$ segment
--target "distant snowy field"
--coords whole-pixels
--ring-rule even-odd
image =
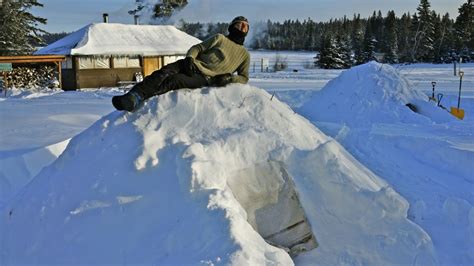
[[[370,97],[356,101],[344,95],[344,91],[327,95],[319,95],[320,90],[332,80],[339,77],[344,70],[326,70],[310,68],[314,54],[305,52],[285,52],[253,51],[251,73],[250,85],[266,90],[269,94],[287,104],[297,113],[301,114],[323,132],[336,140],[360,162],[384,180],[409,203],[408,218],[422,228],[431,238],[438,258],[420,258],[418,263],[437,261],[441,264],[474,265],[474,259],[474,148],[474,64],[462,64],[462,69],[465,73],[462,85],[461,107],[467,113],[463,121],[452,120],[439,109],[438,122],[420,122],[414,119],[404,123],[383,120],[383,115],[370,117],[381,121],[373,121],[368,118],[355,117],[344,103],[365,102],[369,105],[373,104]],[[4,206],[46,166],[53,162],[68,145],[69,140],[89,127],[98,120],[114,111],[110,103],[111,97],[123,92],[116,88],[71,92],[31,92],[20,90],[9,92],[9,96],[0,98],[0,120],[1,124],[0,139],[0,209],[5,217]],[[459,87],[459,77],[453,75],[453,65],[412,64],[394,66],[395,70],[408,80],[409,88],[431,96],[432,81],[437,81],[436,92],[444,95],[441,104],[448,108],[457,105],[457,94]],[[276,59],[287,61],[288,69],[277,72],[260,72],[259,65],[263,59],[271,66]],[[326,262],[356,264],[361,261],[351,261],[353,254],[347,254]],[[310,255],[296,260],[295,264],[306,264],[315,258]],[[341,113],[331,113],[331,106],[336,106]],[[380,81],[379,87],[390,86]],[[341,78],[343,85],[352,86]],[[327,247],[320,250],[331,254]]]
[[[308,96],[320,89],[330,80],[338,76],[343,70],[329,70],[313,68],[314,56],[317,54],[306,52],[264,51],[252,51],[251,79],[250,83],[258,87],[263,88],[270,92],[275,92],[290,104],[301,105],[304,100],[303,95]],[[431,94],[432,87],[431,82],[436,81],[436,93],[442,93],[449,98],[450,104],[453,97],[457,97],[459,86],[459,77],[454,75],[454,68],[452,64],[403,64],[394,66],[398,71],[410,81],[413,88]],[[465,72],[462,87],[463,91],[462,98],[474,98],[474,63],[461,64],[461,70]],[[260,67],[262,58],[268,60],[268,64],[271,68],[278,58],[282,61],[287,63],[288,68],[283,71],[276,72],[266,72],[262,73]],[[297,89],[298,93],[291,93]],[[311,92],[300,92],[302,91],[313,91]],[[459,72],[459,64],[457,69]]]

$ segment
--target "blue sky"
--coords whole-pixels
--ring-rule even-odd
[[[414,13],[420,0],[344,0],[340,1],[334,0],[188,0],[189,5],[178,15],[188,21],[227,21],[238,15],[244,15],[252,21],[280,20],[297,18],[304,19],[309,17],[316,21],[327,21],[331,18],[339,18],[345,15],[351,17],[355,13],[360,13],[362,17],[368,17],[375,10],[381,10],[385,16],[387,10],[394,10],[398,16],[406,12]],[[34,14],[48,19],[48,24],[42,28],[50,32],[74,31],[92,22],[102,22],[102,13],[110,13],[110,22],[133,23],[133,18],[127,12],[136,0],[82,0],[78,1],[66,0],[39,0],[45,7],[34,9]],[[430,0],[432,8],[442,14],[449,12],[452,17],[456,18],[458,7],[467,0]]]

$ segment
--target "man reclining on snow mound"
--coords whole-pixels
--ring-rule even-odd
[[[206,86],[224,86],[230,83],[247,83],[249,74],[250,56],[248,52],[243,45],[246,36],[249,30],[248,20],[244,16],[240,16],[233,19],[228,28],[229,35],[225,36],[221,34],[217,34],[205,41],[190,48],[185,58],[167,65],[148,76],[141,82],[136,84],[129,92],[124,95],[112,97],[112,105],[118,110],[134,111],[144,100],[156,95],[160,95],[172,90],[176,90],[184,88],[198,88]],[[232,74],[237,71],[237,75]]]

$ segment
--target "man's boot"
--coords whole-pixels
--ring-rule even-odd
[[[143,98],[136,92],[130,92],[126,94],[119,96],[114,96],[112,99],[112,103],[114,107],[118,110],[124,110],[130,112],[132,112],[137,109],[142,102],[143,102]]]

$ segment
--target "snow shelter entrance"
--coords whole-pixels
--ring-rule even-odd
[[[284,248],[293,257],[299,254],[316,248],[318,244],[306,216],[295,190],[295,186],[291,178],[281,162],[270,161],[259,164],[252,167],[236,171],[228,181],[228,185],[231,189],[235,197],[247,213],[247,220],[258,233],[264,238],[266,242],[277,247]]]

